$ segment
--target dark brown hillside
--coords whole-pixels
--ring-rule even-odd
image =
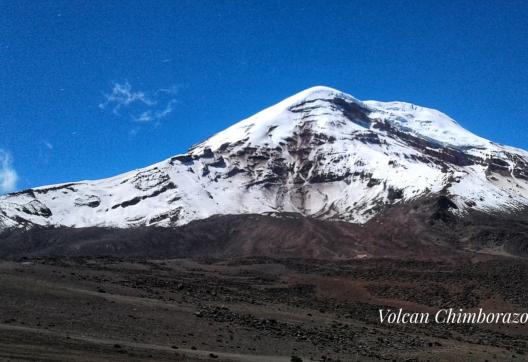
[[[462,216],[456,216],[454,207],[447,197],[443,196],[436,199],[429,199],[418,202],[402,204],[389,208],[363,226],[337,221],[326,221],[308,218],[296,214],[264,215],[231,215],[215,216],[175,228],[143,227],[128,229],[106,228],[34,228],[26,231],[9,230],[0,235],[0,257],[14,259],[22,257],[47,256],[110,256],[140,258],[181,258],[210,257],[215,258],[261,256],[285,258],[290,257],[317,259],[348,259],[374,257],[425,259],[442,259],[473,252],[520,256],[528,255],[528,213],[522,212],[515,215],[499,215],[471,212]]]

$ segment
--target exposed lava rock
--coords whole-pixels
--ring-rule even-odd
[[[173,166],[176,160],[177,161],[185,165],[189,166],[193,164],[194,163],[193,158],[189,155],[180,155],[173,157],[170,160],[170,162]]]
[[[390,201],[393,201],[404,198],[403,197],[403,190],[401,190],[390,187],[388,190],[388,196],[387,196]]]
[[[78,206],[87,206],[93,208],[94,208],[99,206],[101,202],[100,198],[94,195],[93,195],[83,198],[79,198],[75,199],[75,205]]]
[[[228,171],[226,175],[227,178],[232,177],[240,173],[242,173],[246,172],[246,171],[235,166],[235,167]]]
[[[457,220],[455,216],[448,211],[454,209],[458,209],[457,205],[452,202],[447,196],[441,195],[436,202],[435,211],[431,217],[432,220],[439,220],[445,222],[443,223],[454,222]]]
[[[207,166],[212,167],[223,168],[227,166],[225,161],[223,157],[220,156],[218,159],[211,163],[207,164]]]
[[[148,195],[139,196],[123,202],[112,206],[112,209],[115,209],[119,207],[125,208],[134,205],[138,204],[141,201],[148,198],[155,197],[169,190],[177,188],[175,184],[171,182],[169,182]]]
[[[51,216],[52,214],[51,210],[48,208],[43,204],[37,200],[34,200],[26,204],[21,207],[21,211],[27,214],[46,217],[46,218]]]

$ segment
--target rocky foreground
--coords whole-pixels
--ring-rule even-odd
[[[376,259],[332,262],[292,259],[250,258],[219,260],[135,260],[115,258],[39,258],[0,262],[0,360],[53,361],[267,361],[443,361],[525,360],[528,352],[528,328],[524,326],[502,326],[380,325],[378,308],[404,308],[410,311],[435,311],[440,308],[484,308],[490,311],[527,311],[528,264],[525,260],[482,256],[437,262]]]

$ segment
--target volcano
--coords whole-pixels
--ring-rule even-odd
[[[375,255],[421,253],[428,251],[470,250],[524,255],[528,238],[528,152],[496,143],[474,135],[448,116],[436,110],[401,102],[362,101],[335,89],[318,86],[303,91],[235,124],[180,154],[150,166],[106,179],[76,182],[34,188],[0,197],[0,228],[17,251],[31,233],[53,230],[55,245],[67,253],[100,246],[85,242],[80,247],[71,237],[79,238],[79,230],[93,230],[79,239],[93,240],[103,234],[110,240],[136,240],[136,249],[151,241],[153,232],[165,245],[159,249],[177,256],[183,252],[170,243],[183,243],[200,254],[226,255],[281,254],[315,257],[356,257]],[[123,248],[106,246],[106,252],[119,254]],[[56,237],[58,230],[65,230],[66,237]]]

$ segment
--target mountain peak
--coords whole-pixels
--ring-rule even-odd
[[[316,121],[324,129],[330,120],[330,114],[334,115],[336,119],[342,118],[342,105],[356,105],[360,108],[366,108],[363,102],[346,93],[327,86],[314,86],[299,92],[231,126],[192,148],[192,154],[200,153],[209,148],[215,150],[226,144],[240,143],[256,145],[266,144],[270,146],[277,146],[283,139],[291,136],[299,126],[308,122]]]
[[[356,99],[348,94],[337,89],[327,86],[319,85],[317,86],[310,87],[295,94],[287,99],[292,98],[308,99],[323,98],[327,98],[333,96],[337,96],[345,98],[349,98]]]
[[[349,94],[333,88],[326,86],[313,86],[297,93],[285,99],[276,105],[279,105],[288,107],[294,106],[300,103],[312,101],[320,99],[324,100],[326,99],[339,98],[358,103],[362,103],[359,100]]]

